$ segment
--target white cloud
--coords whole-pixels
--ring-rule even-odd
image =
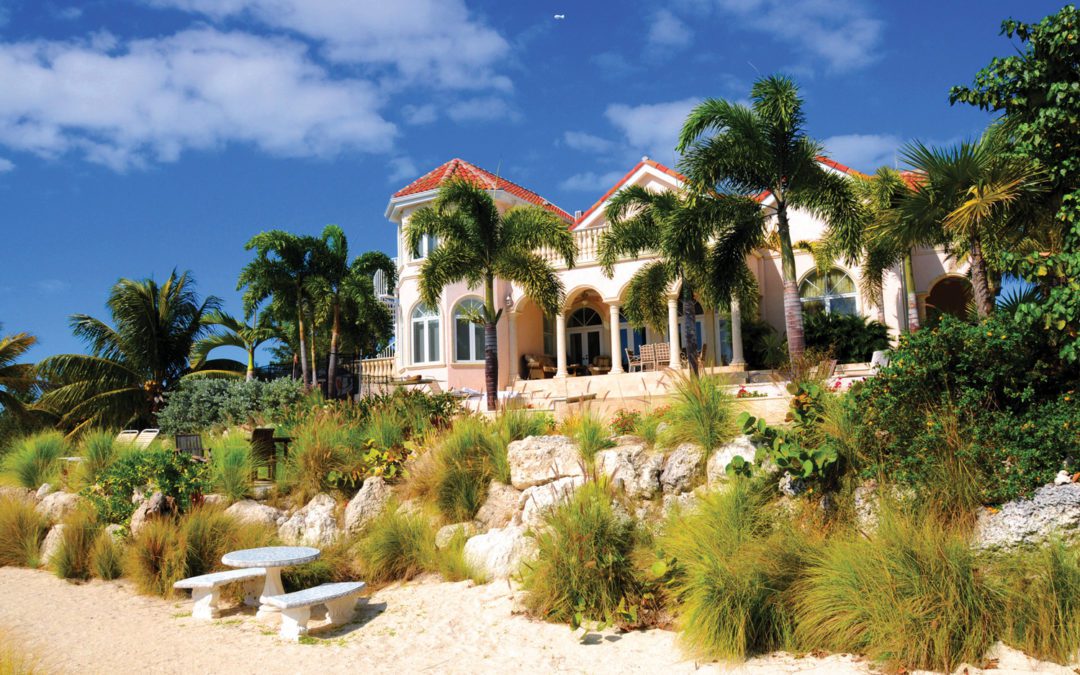
[[[569,191],[596,192],[603,192],[611,187],[624,176],[625,171],[614,171],[605,173],[586,172],[573,175],[563,180],[559,185],[561,189]]]
[[[520,116],[504,99],[492,96],[463,100],[448,106],[446,112],[448,117],[456,122],[469,122],[492,121],[506,118],[512,120],[517,120]]]
[[[143,0],[151,5],[172,7],[200,14],[219,21],[240,16],[249,17],[271,28],[300,33],[320,43],[325,56],[332,61],[391,69],[395,78],[410,82],[420,82],[452,89],[511,89],[511,81],[495,71],[510,50],[508,42],[497,32],[472,16],[462,0],[262,0]]]
[[[391,147],[396,128],[378,113],[384,98],[373,84],[358,79],[335,79],[310,59],[304,44],[292,39],[263,37],[204,28],[180,32],[171,36],[122,42],[103,34],[86,41],[32,41],[0,44],[0,114],[0,144],[50,158],[77,151],[89,160],[121,170],[155,161],[174,161],[187,149],[209,150],[231,143],[244,143],[278,156],[329,156],[348,150],[384,152]]]
[[[0,158],[0,173],[6,173],[11,171],[15,168],[15,164],[11,160],[4,158]]]
[[[70,7],[57,8],[53,7],[52,12],[55,17],[62,20],[73,21],[82,17],[83,13],[83,9],[76,6],[68,6]]]
[[[606,153],[610,151],[615,147],[615,143],[606,139],[585,132],[575,131],[565,131],[562,140],[564,144],[572,149],[583,152],[594,153]]]
[[[605,115],[609,121],[621,131],[630,147],[637,151],[643,151],[658,161],[665,163],[672,162],[679,132],[691,108],[698,103],[698,99],[689,98],[670,102],[632,106],[624,104],[612,104],[607,107]]]
[[[411,180],[418,177],[419,173],[412,159],[408,157],[398,157],[390,159],[389,163],[390,170],[387,176],[387,183],[396,183],[400,181]]]
[[[422,125],[434,122],[437,118],[437,109],[433,104],[415,105],[408,104],[402,107],[402,112],[406,123],[412,125]]]
[[[70,282],[57,279],[45,279],[35,283],[34,286],[39,293],[47,295],[54,295],[64,292],[70,288]]]
[[[881,166],[895,166],[896,152],[905,143],[900,137],[890,134],[849,134],[829,137],[823,141],[828,156],[838,162],[867,173],[871,173]]]
[[[662,9],[654,14],[650,24],[647,42],[648,46],[653,48],[676,49],[688,46],[693,41],[693,31],[680,19],[667,9]]]

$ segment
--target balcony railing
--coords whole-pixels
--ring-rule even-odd
[[[579,229],[572,232],[577,248],[577,255],[575,261],[577,265],[596,262],[598,260],[599,242],[602,235],[608,229],[606,225],[601,227]],[[565,269],[565,263],[557,251],[550,247],[545,246],[539,249],[538,253],[556,269]],[[648,254],[644,253],[640,257],[648,257]]]

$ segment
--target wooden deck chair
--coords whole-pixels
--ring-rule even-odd
[[[139,449],[145,449],[157,438],[160,433],[160,429],[155,428],[141,430],[134,440],[134,445]]]
[[[139,434],[139,430],[123,430],[116,436],[115,442],[129,444],[133,443]]]

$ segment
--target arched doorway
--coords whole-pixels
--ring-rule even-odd
[[[926,326],[936,325],[942,316],[947,314],[963,320],[967,317],[967,307],[974,297],[969,279],[959,276],[947,276],[942,278],[933,285],[925,299]]]

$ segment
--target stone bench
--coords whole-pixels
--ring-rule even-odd
[[[265,568],[245,568],[212,573],[184,579],[174,583],[174,589],[188,589],[192,590],[193,607],[192,616],[197,619],[213,619],[219,616],[218,605],[221,587],[232,583],[245,582],[245,604],[257,606],[261,587],[266,574]]]
[[[295,641],[308,632],[308,622],[311,617],[313,607],[321,605],[326,607],[332,625],[340,625],[352,618],[358,597],[367,585],[363,582],[340,582],[325,584],[304,590],[263,598],[266,604],[279,608],[282,614],[280,634],[282,638]]]

